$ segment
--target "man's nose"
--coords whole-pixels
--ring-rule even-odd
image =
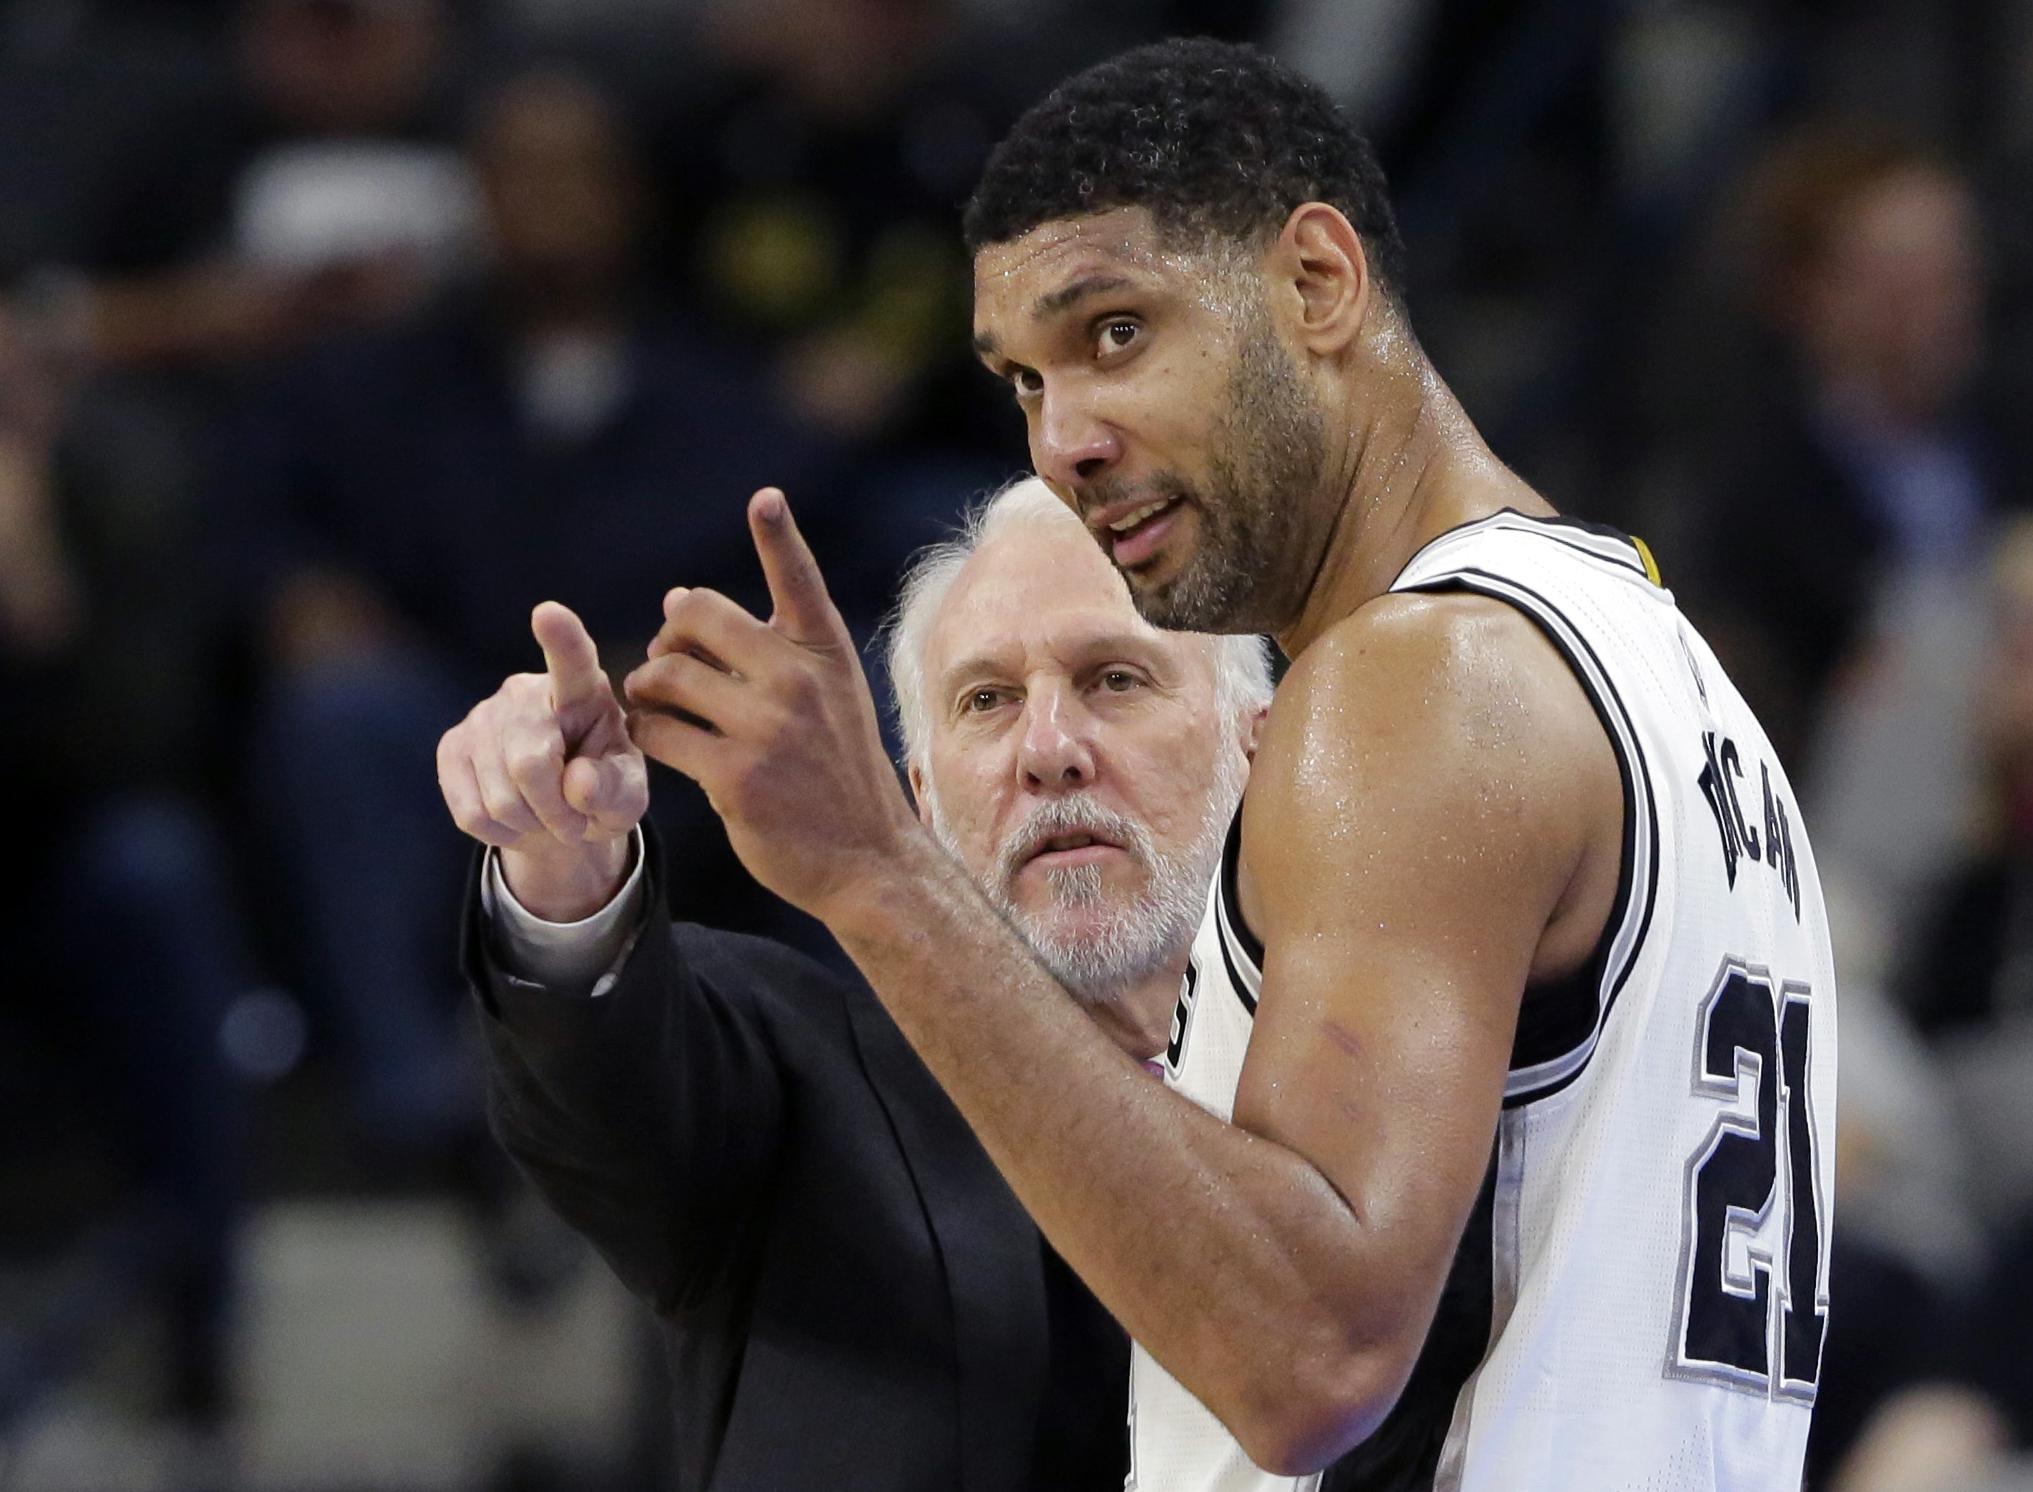
[[[1121,457],[1121,440],[1114,428],[1096,417],[1078,399],[1046,393],[1032,453],[1037,473],[1065,488],[1074,489],[1102,474]]]
[[[1096,762],[1080,707],[1062,690],[1033,691],[1027,700],[1017,763],[1026,789],[1050,793],[1085,788],[1094,782]]]

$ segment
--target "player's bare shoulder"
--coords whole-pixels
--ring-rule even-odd
[[[1313,763],[1380,752],[1392,755],[1399,743],[1414,745],[1429,767],[1400,788],[1429,780],[1443,786],[1451,768],[1563,791],[1582,776],[1616,787],[1615,762],[1589,701],[1564,659],[1530,618],[1504,603],[1474,594],[1389,593],[1379,596],[1328,629],[1294,661],[1278,693],[1264,730],[1250,799],[1259,800],[1258,785],[1303,784]]]
[[[1305,876],[1322,873],[1335,859],[1332,843],[1318,857],[1303,848],[1326,839],[1400,865],[1408,872],[1504,861],[1522,878],[1553,889],[1548,919],[1580,900],[1607,902],[1616,874],[1623,797],[1616,759],[1592,706],[1566,661],[1534,622],[1515,608],[1476,594],[1392,593],[1379,596],[1327,630],[1294,661],[1266,722],[1244,807],[1243,903],[1249,913],[1290,862]]]

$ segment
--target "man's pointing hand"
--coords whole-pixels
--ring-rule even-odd
[[[853,889],[869,867],[890,855],[900,836],[920,832],[885,753],[857,650],[781,492],[767,487],[750,499],[748,519],[774,607],[770,622],[763,623],[717,591],[678,589],[665,598],[665,621],[646,662],[625,680],[632,736],[647,754],[698,781],[726,824],[732,844],[751,873],[768,888],[823,920],[835,898]]]

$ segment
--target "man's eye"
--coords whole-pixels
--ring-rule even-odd
[[[1132,320],[1119,318],[1103,323],[1099,330],[1099,350],[1104,353],[1118,352],[1126,349],[1141,332],[1140,324]]]
[[[1014,370],[1008,375],[1008,379],[1017,397],[1021,399],[1041,393],[1043,385],[1042,376],[1034,370],[1019,368]]]
[[[984,687],[971,691],[964,699],[964,709],[969,713],[981,713],[994,709],[1002,702],[1003,696],[1001,691]]]
[[[1111,692],[1122,693],[1141,687],[1143,682],[1138,675],[1128,669],[1111,669],[1101,674],[1101,682],[1104,688]]]

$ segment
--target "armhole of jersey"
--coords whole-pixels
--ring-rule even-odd
[[[1231,987],[1253,1020],[1260,994],[1264,947],[1243,918],[1239,893],[1239,863],[1242,829],[1242,811],[1239,804],[1224,844],[1216,898],[1217,937]]]
[[[1632,719],[1598,655],[1580,631],[1549,599],[1514,579],[1464,567],[1401,588],[1418,592],[1469,592],[1508,604],[1534,622],[1561,654],[1592,705],[1616,757],[1623,790],[1623,839],[1616,896],[1597,944],[1583,967],[1568,979],[1529,988],[1521,1008],[1503,1103],[1512,1108],[1560,1092],[1584,1072],[1613,1006],[1636,963],[1653,915],[1658,879],[1658,819],[1643,747]]]

